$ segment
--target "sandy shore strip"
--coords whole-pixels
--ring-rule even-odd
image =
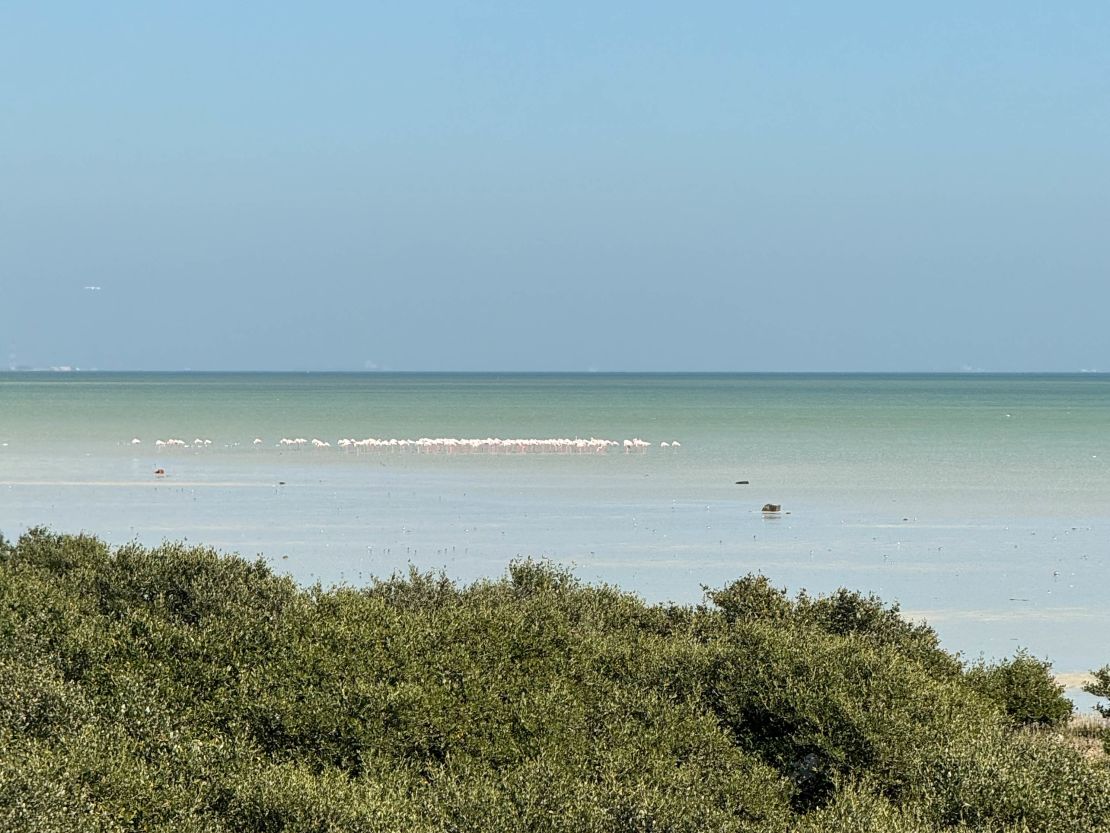
[[[271,488],[276,485],[274,481],[257,481],[251,482],[229,481],[178,481],[170,477],[159,477],[155,479],[133,480],[91,480],[87,481],[65,480],[10,480],[0,481],[0,487],[19,487],[23,486],[40,487],[178,487],[198,488],[202,487],[225,488]]]
[[[1067,690],[1080,690],[1088,684],[1094,681],[1094,675],[1088,672],[1072,672],[1070,673],[1060,673],[1055,675],[1056,682],[1063,686]]]

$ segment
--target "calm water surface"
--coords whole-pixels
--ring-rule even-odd
[[[302,581],[357,582],[413,565],[441,569],[462,580],[499,575],[512,558],[531,554],[571,565],[582,579],[610,581],[652,600],[699,601],[702,589],[759,570],[790,590],[827,591],[842,586],[878,593],[935,626],[947,647],[969,655],[1007,656],[1020,646],[1052,659],[1058,672],[1081,672],[1110,661],[1102,639],[1110,620],[1103,598],[1110,584],[1110,376],[1076,376],[251,374],[0,374],[0,531],[12,538],[32,525],[94,532],[113,543],[183,539],[263,558]],[[340,438],[642,438],[653,445],[634,453],[446,453],[340,450]],[[328,448],[279,446],[282,437],[326,440]],[[759,510],[766,501],[783,504],[784,514],[768,518]],[[159,448],[156,439],[184,438],[189,448]]]

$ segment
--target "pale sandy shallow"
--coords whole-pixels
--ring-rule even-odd
[[[162,487],[166,486],[196,488],[204,487],[219,488],[271,488],[277,484],[270,482],[202,481],[179,481],[166,477],[155,480],[105,480],[95,481],[73,480],[10,480],[0,481],[0,487],[34,486],[41,487]]]
[[[1093,682],[1094,678],[1092,674],[1085,672],[1075,672],[1073,673],[1061,673],[1055,675],[1057,682],[1068,690],[1080,690],[1089,683]]]
[[[958,610],[944,609],[929,611],[910,610],[902,612],[905,617],[916,622],[923,622],[933,625],[938,623],[959,621],[966,622],[1040,622],[1055,623],[1071,621],[1102,621],[1108,618],[1107,613],[1076,607],[1067,608],[1025,609],[1011,611],[997,610]]]

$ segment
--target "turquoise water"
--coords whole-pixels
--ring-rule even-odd
[[[32,525],[94,532],[113,542],[183,539],[265,558],[302,581],[354,582],[407,567],[441,568],[461,580],[500,574],[511,558],[530,554],[570,564],[583,579],[614,582],[651,600],[700,601],[702,584],[718,585],[755,570],[794,590],[827,591],[841,585],[878,593],[934,625],[947,646],[971,656],[1007,656],[1020,646],[1052,659],[1059,672],[1081,672],[1110,661],[1101,637],[1110,621],[1102,596],[1110,585],[1110,377],[1092,374],[1071,376],[250,374],[0,374],[0,530],[11,538]],[[338,440],[370,438],[641,438],[653,445],[633,452],[547,453],[343,450]],[[325,448],[280,446],[282,437],[328,442]],[[783,504],[784,514],[768,518],[759,510],[766,501]],[[185,439],[187,448],[158,447],[156,440]]]

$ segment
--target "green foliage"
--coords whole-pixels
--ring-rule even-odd
[[[1084,686],[1084,690],[1088,693],[1103,698],[1110,698],[1110,664],[1092,672],[1094,680]],[[1097,704],[1096,709],[1105,717],[1110,718],[1110,704]]]
[[[1063,695],[1064,687],[1057,683],[1051,671],[1051,663],[1033,657],[1020,650],[1013,659],[992,665],[981,662],[967,671],[966,678],[973,688],[1000,705],[1015,724],[1024,725],[1060,726],[1072,716],[1073,704]]]
[[[825,598],[789,597],[758,575],[709,593],[710,607],[651,606],[612,587],[583,586],[568,571],[529,561],[513,563],[504,579],[459,587],[443,576],[412,571],[359,588],[300,588],[258,563],[180,545],[110,549],[92,537],[54,535],[40,528],[0,551],[0,829],[15,831],[696,831],[1091,831],[1110,828],[1110,776],[1047,734],[1018,729],[1015,715],[1049,714],[1052,699],[1036,699],[1048,667],[1023,657],[998,667],[964,670],[926,626],[910,624],[876,598],[842,591]]]
[[[1083,687],[1086,692],[1102,698],[1110,698],[1110,664],[1092,672],[1094,679]],[[1099,703],[1094,707],[1104,718],[1110,718],[1110,704]],[[1110,755],[1110,730],[1103,730],[1102,741],[1105,752]]]
[[[975,690],[1002,706],[1012,721],[1020,725],[1058,726],[1067,722],[1073,710],[1073,704],[1063,694],[1063,688],[1052,674],[1052,663],[1034,658],[1024,651],[1020,651],[1010,660],[991,665],[984,662],[971,666],[966,675],[967,680]]]
[[[749,574],[743,578],[735,581],[720,590],[706,592],[707,598],[722,611],[728,622],[762,621],[766,622],[785,621],[791,618],[794,612],[793,606],[784,589],[775,588],[765,576],[754,574]]]

